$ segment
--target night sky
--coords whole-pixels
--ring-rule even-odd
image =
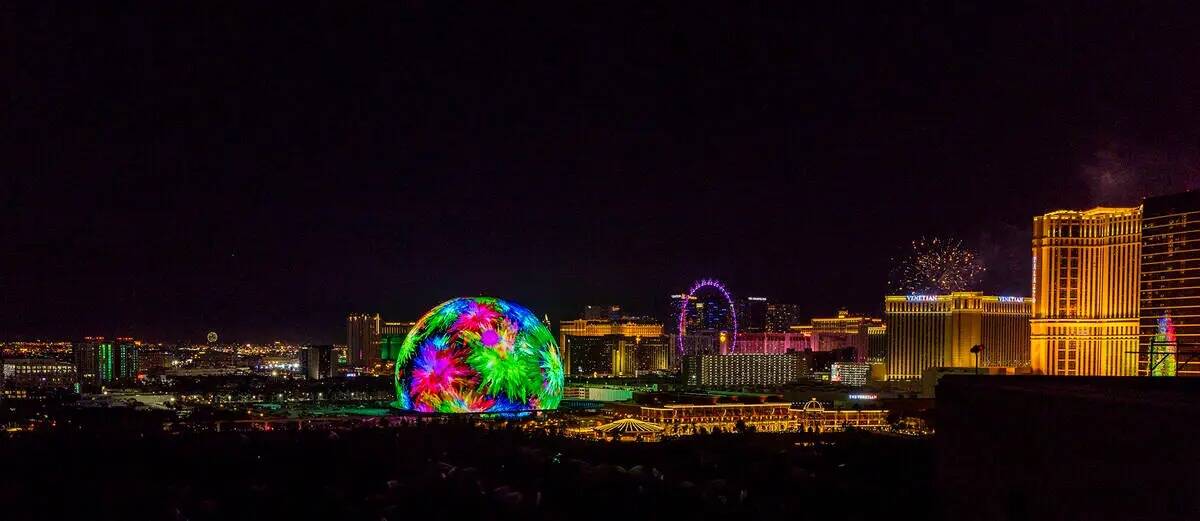
[[[122,334],[163,341],[200,340],[209,329],[237,341],[344,341],[344,316],[351,311],[380,311],[388,319],[411,320],[445,298],[482,293],[512,299],[555,319],[572,317],[587,303],[616,303],[647,313],[698,277],[720,277],[734,293],[799,303],[818,316],[842,307],[877,313],[884,295],[889,258],[919,236],[952,235],[981,250],[990,270],[983,290],[1028,295],[1030,218],[1051,209],[1137,203],[1141,196],[1200,186],[1200,18],[1161,2],[1097,8],[1093,2],[1001,8],[871,2],[856,8],[791,2],[731,10],[737,3],[534,3],[443,6],[441,2],[346,2],[311,8],[302,3],[181,7],[170,1],[115,7],[33,3],[2,9],[5,149],[0,154],[0,340]]]

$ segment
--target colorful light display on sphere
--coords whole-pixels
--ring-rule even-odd
[[[457,413],[499,413],[556,409],[562,399],[564,373],[560,352],[551,332],[532,312],[521,306],[494,297],[458,298],[442,303],[424,315],[409,332],[396,354],[395,384],[397,400],[393,405],[398,408],[420,412]]]

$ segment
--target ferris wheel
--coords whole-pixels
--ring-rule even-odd
[[[712,288],[717,290],[723,297],[729,307],[733,328],[729,352],[736,352],[736,348],[738,329],[737,315],[732,295],[721,282],[715,279],[702,279],[693,283],[681,300],[678,327],[677,344],[677,350],[681,357],[684,353],[684,338],[686,331],[688,305],[697,292],[705,288]]]

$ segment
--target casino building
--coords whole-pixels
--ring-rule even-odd
[[[669,370],[675,362],[675,352],[671,337],[663,334],[662,323],[634,319],[606,320],[581,319],[561,321],[559,345],[569,374],[629,376],[643,372]]]
[[[737,353],[745,354],[749,353],[768,354],[785,354],[791,352],[802,352],[810,347],[811,333],[795,332],[778,333],[774,332],[752,332],[750,333],[738,333],[737,338]]]
[[[851,315],[846,309],[840,310],[836,317],[822,318],[812,318],[811,323],[811,347],[813,351],[829,351],[849,347],[853,347],[855,361],[864,363],[869,357],[870,328],[883,327],[883,322],[877,318]]]
[[[1082,211],[1061,210],[1034,217],[1032,293],[1035,301],[1031,323],[1031,364],[1034,372],[1052,375],[1128,376],[1136,374],[1139,318],[1139,264],[1142,259],[1141,208],[1101,208]]]
[[[623,403],[607,404],[617,418],[633,418],[663,427],[663,436],[673,436],[695,434],[702,431],[710,432],[718,428],[724,431],[733,431],[740,421],[760,432],[836,432],[851,428],[871,430],[887,428],[887,410],[827,409],[819,400],[813,399],[804,404],[795,404],[782,402],[707,404],[672,404],[653,406]]]
[[[978,358],[979,366],[1004,366],[1027,367],[1030,363],[1029,352],[1031,299],[1022,297],[986,296],[979,292],[955,292],[948,295],[902,295],[885,297],[885,312],[887,347],[886,363],[888,380],[919,380],[923,370],[932,367],[975,367],[976,359],[970,348],[977,345],[985,346]]]
[[[810,356],[794,352],[785,354],[740,353],[722,355],[716,354],[690,355],[684,357],[683,364],[684,381],[687,385],[720,387],[754,385],[781,385],[793,383],[808,377]]]

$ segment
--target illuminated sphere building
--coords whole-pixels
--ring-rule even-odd
[[[494,297],[454,298],[439,305],[424,315],[408,333],[395,355],[396,407],[419,412],[458,413],[512,412],[556,409],[563,396],[563,366],[559,349],[547,327],[529,309]]]

